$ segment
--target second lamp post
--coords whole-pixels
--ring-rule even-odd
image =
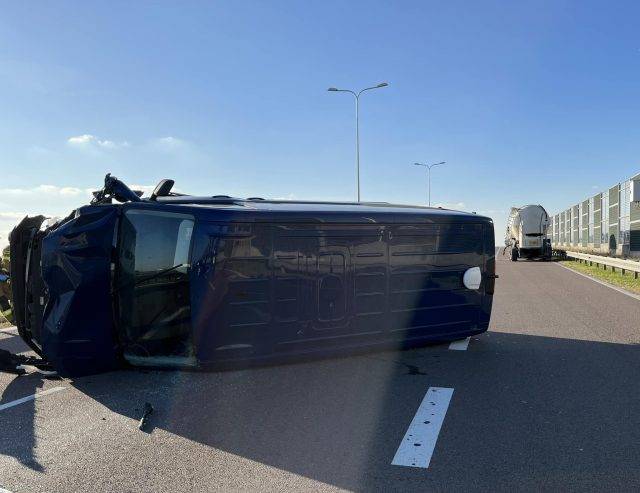
[[[440,165],[445,164],[444,160],[443,162],[428,164],[418,163],[414,163],[414,165],[426,167],[428,171],[428,205],[430,208],[431,204],[431,200],[430,171],[432,167]]]
[[[377,86],[368,87],[361,90],[357,93],[351,90],[345,89],[340,89],[332,87],[327,90],[333,92],[346,92],[350,93],[355,96],[356,106],[356,161],[357,183],[357,201],[360,202],[360,177],[359,154],[359,98],[361,94],[365,91],[388,86],[386,82],[378,84]]]

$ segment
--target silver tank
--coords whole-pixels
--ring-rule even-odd
[[[549,217],[545,209],[540,205],[529,204],[518,208],[512,208],[508,221],[505,242],[505,246],[516,245],[522,251],[528,251],[541,250],[547,237],[547,233],[549,225]]]

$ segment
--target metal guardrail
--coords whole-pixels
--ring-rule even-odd
[[[624,275],[626,271],[633,272],[635,279],[638,279],[640,272],[640,261],[628,260],[581,253],[577,252],[566,251],[566,256],[572,258],[587,262],[591,265],[595,264],[597,266],[602,265],[605,270],[609,266],[614,273],[616,269],[620,269],[622,275]]]

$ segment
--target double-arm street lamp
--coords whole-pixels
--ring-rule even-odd
[[[428,202],[429,208],[431,205],[431,187],[430,172],[432,167],[445,164],[445,161],[437,163],[429,164],[417,163],[413,163],[415,164],[413,165],[426,167],[428,171]]]
[[[388,86],[386,82],[379,84],[375,86],[365,88],[356,93],[354,91],[346,89],[340,89],[332,87],[327,90],[333,92],[346,92],[350,93],[355,97],[356,105],[356,161],[357,183],[357,201],[360,202],[360,175],[359,152],[359,98],[362,93],[369,90],[380,88]]]

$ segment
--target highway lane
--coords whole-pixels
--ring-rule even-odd
[[[222,373],[186,373],[127,371],[70,380],[44,380],[37,375],[17,378],[0,374],[0,404],[62,385],[64,390],[0,411],[0,486],[14,492],[59,491],[395,491],[639,491],[640,478],[640,302],[550,263],[520,261],[513,263],[499,256],[496,295],[490,332],[472,339],[466,351],[448,349],[448,345]],[[429,468],[395,466],[390,463],[429,387],[454,388]],[[146,434],[136,429],[145,401],[155,406]],[[13,335],[0,333],[0,349],[20,344]]]

